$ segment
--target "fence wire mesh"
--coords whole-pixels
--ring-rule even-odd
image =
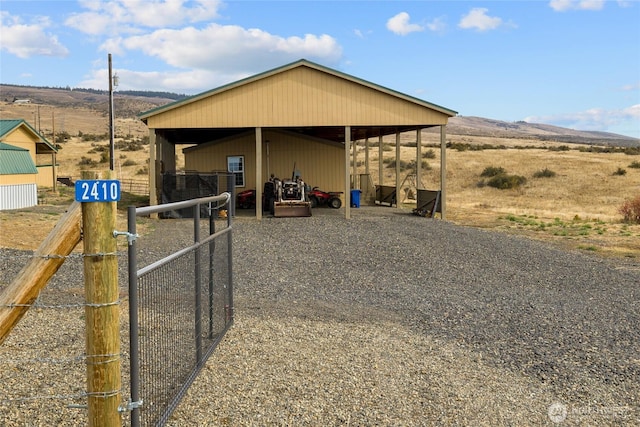
[[[231,241],[231,228],[230,220],[224,228],[215,232],[216,222],[211,215],[208,220],[201,220],[196,213],[194,217],[194,243],[190,245],[183,241],[184,249],[174,252],[157,262],[138,270],[135,284],[137,299],[132,305],[137,314],[138,360],[132,359],[139,368],[132,368],[132,375],[139,379],[139,390],[131,393],[143,402],[140,408],[132,414],[132,425],[164,425],[203,365],[215,348],[232,322]],[[206,223],[210,224],[208,230],[196,231]]]

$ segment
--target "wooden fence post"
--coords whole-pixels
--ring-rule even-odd
[[[116,229],[117,202],[82,202],[83,226],[85,294],[86,302],[86,346],[87,362],[88,426],[121,427],[121,417],[118,408],[121,402],[120,347],[119,302],[117,256],[117,241],[112,232]],[[82,178],[86,180],[99,179],[110,179],[112,171],[104,171],[101,178],[97,172],[83,172]]]

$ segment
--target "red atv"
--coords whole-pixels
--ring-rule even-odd
[[[250,190],[246,190],[239,193],[237,195],[236,207],[242,209],[248,209],[255,208],[256,200],[255,190],[251,189]]]
[[[340,208],[342,204],[340,197],[341,192],[325,192],[321,190],[320,191],[318,187],[314,187],[308,194],[309,199],[312,208],[320,206],[327,206],[331,208],[336,209]]]

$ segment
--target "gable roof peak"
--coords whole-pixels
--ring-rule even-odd
[[[457,112],[435,104],[376,84],[302,58],[296,61],[230,83],[192,96],[187,98],[164,105],[155,108],[139,114],[138,118],[145,122],[147,118],[156,114],[174,109],[234,88],[253,82],[297,68],[303,67],[308,67],[332,76],[365,86],[373,90],[376,90],[440,112],[452,117],[458,114]]]

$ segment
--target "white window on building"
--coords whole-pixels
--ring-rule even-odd
[[[235,177],[235,187],[245,187],[245,171],[244,156],[227,156],[227,166],[229,172],[234,173]]]

